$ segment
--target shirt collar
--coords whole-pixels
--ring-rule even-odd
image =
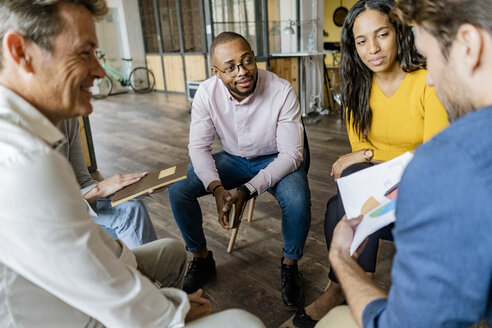
[[[35,136],[39,138],[55,149],[59,147],[65,140],[64,136],[42,113],[20,96],[11,90],[1,85],[0,86],[0,115],[8,118],[8,120],[31,132]]]

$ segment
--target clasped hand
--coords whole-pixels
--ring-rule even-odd
[[[185,319],[186,323],[206,316],[212,313],[212,309],[210,301],[202,297],[203,295],[203,291],[204,290],[200,289],[195,292],[191,294],[188,294],[188,298],[190,303],[190,310],[187,315]]]
[[[216,203],[218,215],[218,220],[221,225],[224,229],[230,229],[234,228],[238,226],[240,222],[240,218],[243,208],[245,205],[245,199],[243,192],[237,189],[233,194],[221,187],[216,191],[215,196]],[[235,209],[234,226],[230,226],[229,214],[233,204],[235,205]]]

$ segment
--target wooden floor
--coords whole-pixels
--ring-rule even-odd
[[[278,327],[293,315],[283,308],[280,291],[280,263],[282,244],[280,209],[274,198],[267,193],[258,197],[252,224],[242,223],[233,252],[229,255],[226,251],[230,233],[223,230],[217,222],[215,204],[211,196],[205,196],[200,200],[204,217],[204,227],[209,249],[213,251],[217,266],[217,274],[204,288],[207,297],[212,301],[215,311],[231,308],[243,308],[261,318],[268,327]],[[183,95],[168,95],[160,93],[141,95],[130,93],[93,101],[94,111],[90,118],[99,173],[106,177],[116,173],[126,173],[138,171],[153,171],[170,165],[189,160],[187,148],[190,118],[187,101]],[[323,230],[323,224],[326,202],[336,191],[335,183],[329,174],[332,163],[341,155],[350,150],[345,129],[336,115],[322,116],[319,122],[307,125],[307,131],[311,153],[311,167],[308,175],[312,198],[312,222],[303,257],[298,263],[305,280],[306,303],[312,302],[323,290],[327,281],[328,264],[326,247]],[[167,191],[148,197],[145,201],[159,237],[171,237],[183,241],[171,212]]]

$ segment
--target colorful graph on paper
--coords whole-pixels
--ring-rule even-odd
[[[376,209],[368,215],[370,216],[368,217],[375,218],[379,217],[391,211],[396,209],[396,199],[397,198],[393,199],[388,203]]]

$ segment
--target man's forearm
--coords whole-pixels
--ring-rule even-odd
[[[352,257],[335,251],[330,251],[330,262],[337,275],[338,279],[341,284],[348,304],[351,310],[352,314],[358,325],[362,327],[362,314],[367,305],[374,300],[387,297],[387,293],[380,289]]]
[[[90,204],[92,204],[99,198],[101,198],[99,194],[99,190],[98,185],[95,185],[94,188],[90,189],[88,192],[83,195],[84,199]]]

